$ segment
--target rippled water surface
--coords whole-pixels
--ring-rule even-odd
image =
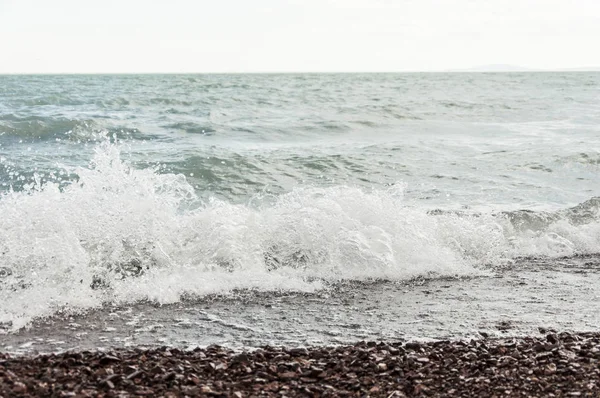
[[[96,324],[124,318],[110,327],[118,341],[132,323],[141,331],[160,321],[164,332],[141,337],[136,344],[234,342],[308,344],[370,338],[467,336],[481,326],[480,318],[520,322],[533,328],[537,318],[526,317],[528,302],[511,298],[511,294],[541,301],[557,312],[542,322],[575,329],[595,327],[593,298],[598,296],[596,272],[600,241],[600,73],[459,73],[447,74],[169,75],[0,76],[0,329],[17,342],[65,326],[70,317],[76,316],[74,334],[98,336]],[[444,314],[435,329],[425,321],[428,305],[443,311],[445,301],[459,303],[462,291],[471,298],[470,316]],[[194,330],[216,324],[212,316],[228,320],[215,332],[204,333],[205,339],[185,334],[176,319],[190,319]],[[449,294],[423,296],[413,283],[419,280]],[[306,330],[296,339],[282,336],[297,327],[290,319],[300,319]],[[338,320],[338,326],[310,317],[310,311],[321,311]],[[362,326],[373,322],[355,311],[379,318],[377,332]],[[281,309],[273,318],[259,310],[266,305]],[[586,272],[570,265],[584,258],[589,258]],[[551,297],[573,297],[568,307]],[[571,318],[566,308],[576,309],[583,316]],[[243,333],[233,332],[239,323],[250,329]],[[362,295],[361,304],[353,305],[352,295]],[[172,310],[181,312],[174,318],[163,319]],[[397,324],[406,315],[406,327]]]

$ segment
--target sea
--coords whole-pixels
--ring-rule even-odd
[[[75,350],[168,346],[187,348],[216,344],[243,350],[269,345],[302,346],[335,345],[355,342],[457,339],[530,335],[551,330],[600,330],[600,73],[519,73],[261,74],[129,75],[0,75],[0,351],[21,354]]]

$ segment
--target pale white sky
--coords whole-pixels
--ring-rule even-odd
[[[443,70],[489,64],[510,64],[546,69],[591,66],[600,66],[600,0],[256,0],[0,0],[0,73],[112,73],[193,72],[388,71]]]

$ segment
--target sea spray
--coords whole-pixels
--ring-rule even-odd
[[[389,189],[365,189],[349,186],[319,187],[305,186],[275,197],[256,197],[244,204],[237,204],[218,199],[200,200],[184,175],[165,173],[156,168],[138,169],[121,159],[121,144],[107,140],[96,146],[90,166],[65,171],[79,177],[65,187],[35,177],[25,190],[4,192],[0,199],[0,303],[0,323],[16,329],[26,325],[34,318],[51,315],[57,311],[79,311],[100,306],[108,302],[123,304],[149,300],[159,303],[173,303],[186,296],[229,292],[242,289],[265,291],[314,291],[337,281],[374,279],[403,280],[416,277],[465,276],[486,273],[490,265],[501,265],[521,256],[563,256],[600,251],[600,229],[597,201],[589,200],[585,221],[575,222],[568,212],[556,212],[543,226],[511,213],[469,214],[453,212],[433,212],[404,203],[402,184]]]

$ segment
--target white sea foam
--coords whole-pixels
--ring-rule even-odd
[[[419,277],[484,274],[490,264],[500,264],[519,256],[559,256],[600,251],[600,221],[596,216],[576,225],[567,218],[552,219],[542,227],[515,226],[506,215],[441,213],[433,215],[421,208],[407,206],[403,200],[402,188],[369,191],[347,186],[321,188],[304,187],[268,200],[258,197],[244,205],[218,200],[200,201],[183,175],[163,174],[154,169],[136,170],[121,159],[119,145],[104,142],[98,146],[90,167],[75,170],[80,180],[61,190],[55,183],[34,182],[27,191],[5,193],[0,199],[0,265],[11,274],[0,277],[0,322],[14,330],[28,324],[36,317],[51,315],[62,309],[78,311],[99,306],[106,302],[127,303],[144,300],[166,303],[177,302],[182,296],[232,292],[236,289],[254,289],[264,291],[312,291],[323,288],[327,283],[345,279],[362,280],[373,278],[400,280]]]

